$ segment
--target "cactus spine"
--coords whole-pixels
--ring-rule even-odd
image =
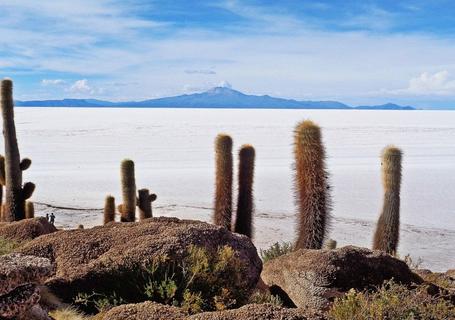
[[[393,255],[395,255],[397,250],[399,239],[400,205],[401,167],[402,153],[400,149],[393,146],[388,146],[383,150],[382,157],[382,179],[384,190],[384,198],[382,212],[378,220],[373,242],[373,249],[377,250],[381,250]]]
[[[25,209],[26,215],[26,219],[30,219],[35,217],[35,213],[34,206],[33,202],[29,201],[26,201],[26,211]]]
[[[252,239],[253,228],[252,225],[252,216],[254,207],[253,198],[253,185],[254,173],[255,151],[254,147],[250,145],[243,145],[239,152],[239,166],[238,181],[239,185],[238,189],[237,210],[237,214],[235,228],[235,232],[245,235]]]
[[[157,197],[156,194],[150,194],[150,190],[143,188],[145,189],[142,189],[138,190],[138,196],[137,203],[139,210],[139,215],[140,221],[144,220],[145,219],[150,218],[153,216],[152,211],[152,202],[156,200]]]
[[[232,144],[232,139],[229,135],[223,134],[219,134],[216,138],[215,145],[216,167],[216,181],[215,200],[214,223],[217,225],[224,226],[226,229],[231,230],[232,209],[232,191],[233,169]]]
[[[121,164],[121,179],[122,195],[122,199],[123,203],[119,206],[119,210],[121,215],[121,222],[135,222],[136,200],[136,188],[135,177],[134,162],[128,159],[124,159]]]
[[[115,199],[113,196],[109,195],[105,197],[104,214],[104,224],[115,221],[115,209],[116,211],[115,204]]]
[[[0,93],[1,97],[1,109],[3,120],[3,132],[5,143],[5,206],[4,219],[7,221],[17,221],[25,218],[25,201],[30,198],[35,188],[33,183],[27,182],[22,187],[22,171],[27,169],[32,162],[28,159],[20,160],[20,155],[18,147],[14,119],[14,110],[12,90],[13,90],[13,84],[11,80],[3,80],[1,83]]]
[[[328,193],[328,175],[325,164],[325,152],[322,140],[320,128],[311,121],[307,120],[298,124],[295,130],[294,144],[295,164],[295,197],[299,212],[298,216],[297,239],[295,249],[320,249],[323,243],[326,230],[330,217],[330,197]]]

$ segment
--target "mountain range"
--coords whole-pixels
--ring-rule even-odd
[[[52,100],[15,101],[16,106],[29,107],[99,107],[164,108],[245,108],[268,109],[349,109],[372,110],[415,110],[415,108],[410,106],[402,106],[390,103],[382,105],[368,106],[359,106],[353,107],[337,101],[302,101],[272,97],[268,95],[248,95],[236,90],[226,87],[215,87],[205,92],[153,99],[138,101],[114,102],[92,99],[74,99]]]

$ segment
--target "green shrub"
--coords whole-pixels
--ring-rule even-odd
[[[251,296],[248,302],[251,304],[271,304],[277,306],[281,306],[283,305],[283,301],[278,296],[270,294],[271,293],[267,292],[255,291]]]
[[[4,239],[0,237],[0,255],[3,255],[11,253],[14,249],[15,249],[20,245],[16,242],[11,240]]]
[[[260,255],[264,263],[268,261],[273,259],[291,252],[294,250],[294,245],[290,242],[281,242],[283,243],[276,242],[269,248],[264,250],[260,249]]]
[[[190,313],[196,313],[204,311],[222,310],[240,306],[247,302],[249,292],[244,281],[245,266],[231,247],[227,246],[220,247],[214,254],[201,247],[190,246],[185,257],[177,262],[164,255],[151,261],[149,265],[144,271],[143,278],[135,283],[138,291],[136,296],[121,296],[115,291],[104,293],[81,293],[74,299],[75,304],[87,311],[103,311],[117,305],[127,303],[135,303],[146,300],[181,307]]]
[[[328,318],[332,320],[371,320],[394,319],[453,319],[455,315],[455,306],[442,297],[428,295],[423,287],[418,287],[412,290],[402,285],[396,284],[391,280],[386,282],[375,292],[359,292],[352,289],[342,298],[336,299],[328,314]]]

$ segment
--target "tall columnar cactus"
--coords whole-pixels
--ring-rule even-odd
[[[142,189],[138,190],[138,194],[137,205],[139,209],[139,217],[140,221],[144,220],[145,219],[150,218],[153,216],[152,209],[152,202],[156,200],[157,198],[156,194],[150,194],[150,193],[149,189]]]
[[[378,220],[373,242],[373,249],[377,250],[381,250],[394,255],[397,250],[399,239],[400,207],[401,167],[402,153],[399,148],[392,146],[388,146],[383,150],[382,157],[382,179],[384,190],[384,198],[382,212]]]
[[[3,220],[3,187],[5,184],[5,159],[2,154],[1,156],[0,154],[0,222],[4,221]]]
[[[252,224],[254,204],[253,201],[253,185],[254,173],[255,151],[254,147],[250,145],[243,145],[239,152],[239,164],[238,181],[239,185],[238,189],[237,210],[237,214],[235,228],[235,232],[246,235],[250,238],[252,238],[253,229]]]
[[[115,199],[113,196],[109,195],[105,197],[105,199],[103,220],[104,224],[115,221],[115,209],[116,211],[115,204]]]
[[[12,90],[13,86],[12,80],[3,80],[1,83],[0,93],[1,97],[1,109],[3,120],[3,132],[5,143],[5,184],[6,188],[5,195],[5,209],[4,218],[8,221],[17,221],[25,218],[25,202],[33,193],[35,186],[32,182],[28,182],[22,185],[22,171],[27,169],[31,165],[31,160],[27,159],[20,160],[20,155],[17,142],[15,125],[14,120],[14,110]]]
[[[121,222],[135,222],[136,200],[136,188],[135,177],[134,162],[128,159],[124,159],[121,164],[121,176],[122,198],[122,203],[119,207],[119,211],[121,215]]]
[[[25,209],[26,215],[26,219],[30,219],[35,217],[34,203],[30,201],[26,201],[26,211]]]
[[[320,127],[311,121],[307,120],[298,124],[295,130],[294,144],[295,164],[295,198],[299,213],[298,214],[297,238],[295,248],[298,249],[321,249],[330,218],[330,196],[328,192],[329,187],[328,182],[328,174],[326,170],[325,159],[325,152],[322,140]]]
[[[232,211],[232,188],[233,174],[232,139],[229,135],[223,134],[219,134],[216,138],[215,145],[216,167],[216,181],[215,200],[214,223],[217,225],[224,226],[226,229],[231,230]]]

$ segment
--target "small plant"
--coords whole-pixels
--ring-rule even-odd
[[[12,252],[17,248],[19,247],[19,243],[16,242],[12,240],[4,239],[0,237],[0,255],[3,255],[8,254]]]
[[[432,296],[428,295],[423,287],[418,287],[412,290],[405,286],[394,283],[392,279],[384,283],[377,291],[371,292],[365,291],[361,292],[351,289],[343,298],[337,298],[328,313],[328,318],[332,320],[371,320],[394,319],[453,319],[455,312],[455,306],[444,298],[439,296]]]
[[[216,138],[215,145],[216,167],[216,175],[214,220],[214,224],[222,226],[231,231],[232,211],[232,187],[233,175],[232,138],[225,134],[219,134]]]
[[[276,242],[269,248],[264,250],[260,249],[260,255],[264,263],[273,259],[291,252],[294,250],[294,245],[290,242],[281,242],[283,243]]]
[[[255,150],[252,145],[243,145],[239,152],[239,162],[238,185],[239,183],[238,192],[238,197],[235,228],[235,232],[245,235],[252,239],[253,229],[253,222],[252,224],[254,206],[253,199],[253,184],[254,172]]]
[[[295,130],[294,143],[295,167],[295,199],[298,206],[298,217],[297,238],[295,246],[296,249],[321,249],[330,217],[330,201],[328,179],[328,175],[325,163],[325,150],[322,141],[321,128],[311,121],[307,120],[298,124]]]
[[[377,223],[373,241],[373,249],[384,251],[392,255],[396,255],[399,239],[400,213],[400,200],[401,170],[402,166],[401,164],[402,154],[401,150],[393,146],[388,146],[383,150],[382,157],[382,178],[384,190],[384,198],[382,211]]]
[[[193,246],[188,247],[186,254],[182,259],[174,260],[166,256],[161,256],[151,260],[149,266],[143,270],[143,275],[133,281],[137,289],[137,294],[125,296],[118,295],[118,291],[83,293],[79,293],[74,301],[76,305],[89,312],[105,310],[119,304],[130,303],[135,303],[148,300],[183,308],[190,313],[197,313],[203,311],[222,310],[237,307],[248,301],[249,291],[245,287],[243,277],[245,266],[231,247],[227,246],[220,247],[216,252],[208,252],[205,248]]]
[[[108,295],[104,294],[100,294],[94,292],[90,294],[84,293],[79,293],[74,300],[75,304],[89,308],[95,308],[99,312],[103,312],[108,310],[114,307],[125,303],[126,301],[122,298],[117,295],[116,292],[112,292],[112,293]]]
[[[415,270],[420,268],[423,262],[423,259],[420,257],[417,258],[417,260],[415,260],[410,256],[412,255],[408,254],[404,257],[403,261],[407,264],[410,269]]]
[[[283,302],[278,296],[270,294],[271,293],[265,292],[257,291],[253,293],[254,294],[250,297],[249,302],[251,304],[271,304],[277,306],[283,306]]]
[[[58,320],[89,320],[89,317],[86,316],[74,308],[70,307],[65,307],[65,308],[54,310],[49,312],[49,314],[53,319]]]

